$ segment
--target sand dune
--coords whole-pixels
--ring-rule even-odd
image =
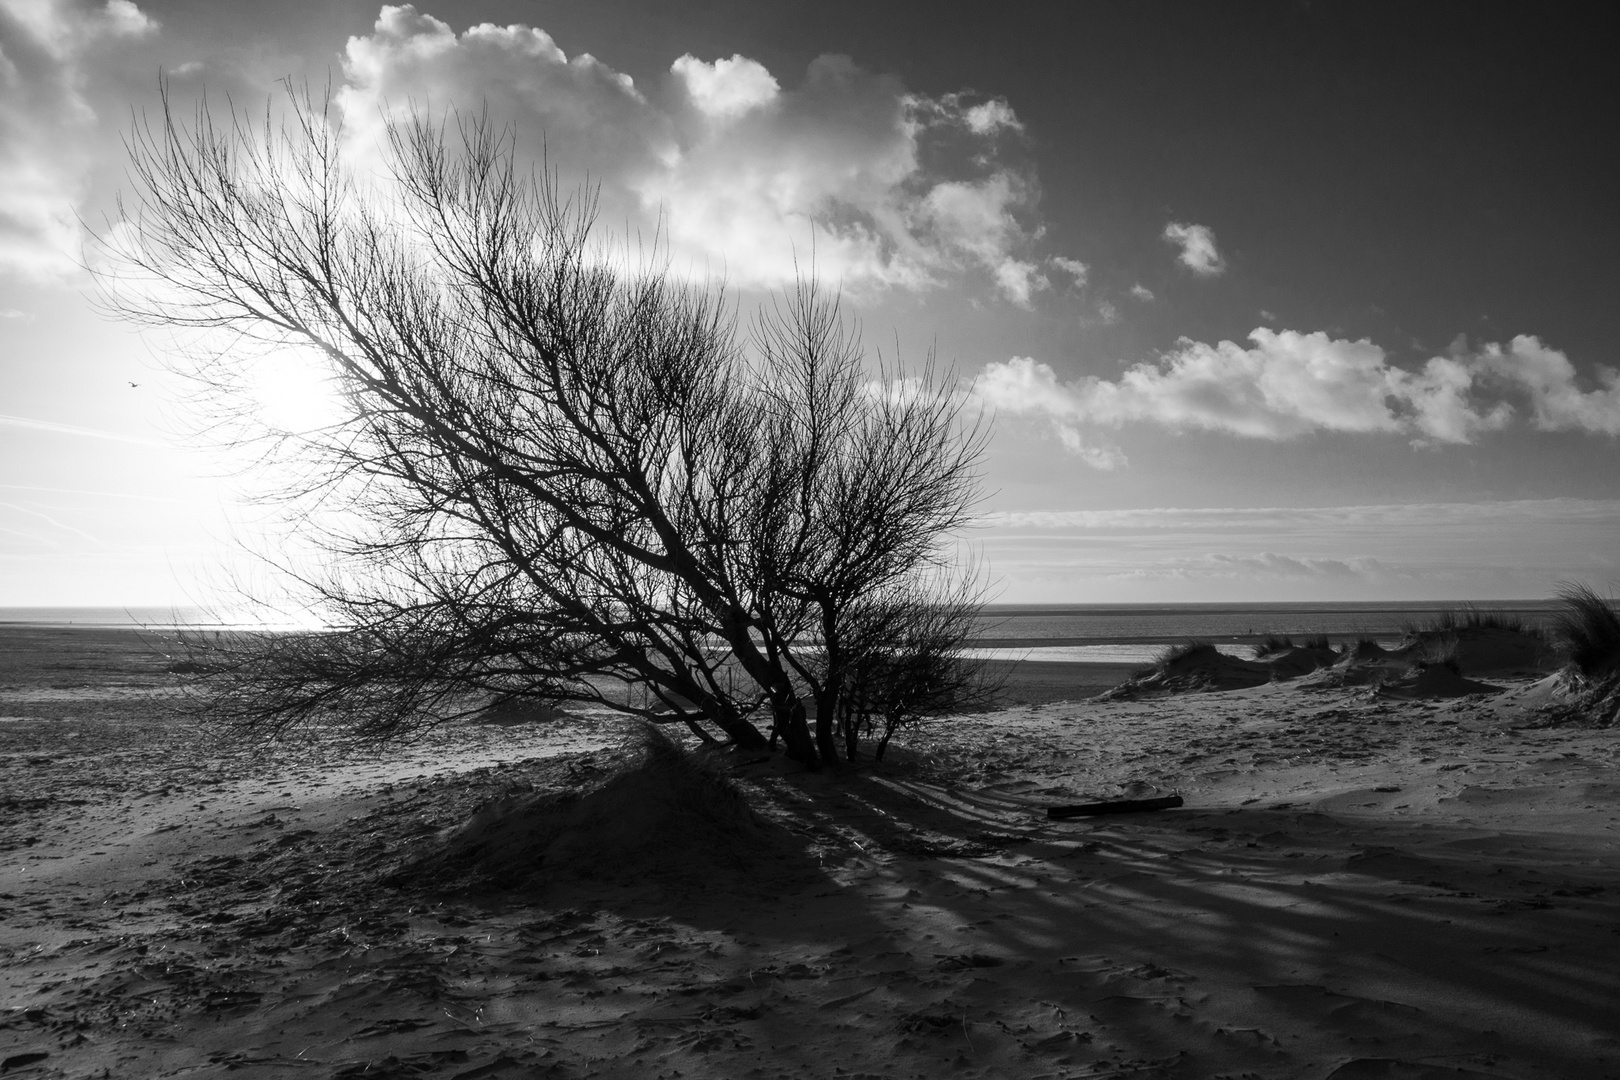
[[[896,746],[892,766],[842,777],[796,773],[777,760],[720,761],[750,805],[750,824],[719,843],[713,831],[666,834],[652,852],[610,829],[589,834],[605,858],[553,858],[502,881],[435,873],[454,844],[557,795],[589,798],[623,761],[623,726],[561,716],[540,724],[462,725],[382,756],[313,735],[255,751],[214,742],[177,715],[160,659],[110,651],[66,678],[15,669],[0,676],[0,1066],[7,1076],[246,1076],[1000,1077],[1620,1077],[1619,747],[1612,732],[1539,726],[1533,679],[1492,679],[1504,692],[1442,699],[1392,698],[1365,686],[1303,687],[1300,681],[1139,701],[1029,704],[939,724]],[[1049,822],[1048,804],[1173,792],[1186,798],[1178,811]]]

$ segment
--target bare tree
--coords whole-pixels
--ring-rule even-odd
[[[981,591],[970,577],[943,582],[905,583],[880,597],[863,599],[847,612],[846,651],[849,658],[839,674],[837,725],[847,759],[856,760],[862,740],[873,741],[873,757],[881,761],[893,736],[904,727],[933,718],[990,708],[1005,684],[1005,669],[964,656],[981,607]]]
[[[809,282],[758,318],[748,349],[719,290],[680,285],[662,268],[624,270],[591,240],[592,201],[564,199],[554,178],[520,178],[509,139],[483,118],[460,118],[450,133],[419,118],[392,130],[390,183],[368,192],[343,167],[340,132],[319,105],[293,95],[279,121],[215,123],[204,106],[189,126],[176,121],[166,97],[161,122],[137,124],[128,143],[137,194],[108,243],[107,305],[124,316],[159,325],[231,331],[233,341],[316,352],[342,395],[342,419],[317,432],[272,433],[306,463],[285,495],[340,508],[322,572],[301,575],[335,629],[330,633],[259,640],[210,664],[219,709],[249,723],[274,726],[332,712],[377,735],[465,715],[493,696],[593,702],[759,747],[767,742],[753,718],[764,708],[793,756],[808,763],[836,760],[841,695],[874,643],[860,605],[916,591],[949,563],[942,541],[968,519],[984,437],[931,366],[912,378],[868,367],[836,304]],[[217,403],[228,403],[240,351],[228,348],[188,368]]]

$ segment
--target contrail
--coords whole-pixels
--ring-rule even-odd
[[[14,426],[55,433],[81,436],[141,445],[167,448],[166,444],[152,440],[94,429],[5,414],[0,414],[0,424]]]
[[[80,529],[62,522],[42,512],[13,503],[5,502],[0,502],[0,506],[12,509],[22,513],[31,514],[44,520],[58,528],[78,535],[100,546],[105,546],[104,541]]]
[[[47,493],[95,496],[180,505],[190,505],[192,500],[126,493],[112,492],[0,483],[0,489],[41,492]]]

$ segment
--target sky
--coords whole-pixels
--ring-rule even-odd
[[[1536,599],[1573,580],[1612,594],[1620,585],[1620,377],[1612,327],[1619,287],[1620,74],[1583,9],[1435,3],[1150,3],[539,2],[377,3],[213,0],[0,0],[0,605],[217,602],[273,512],[243,498],[250,483],[200,438],[185,386],[166,363],[173,337],[112,320],[95,303],[93,234],[116,222],[131,120],[156,108],[160,74],[178,111],[264,108],[285,80],[327,91],[356,169],[376,169],[387,120],[414,108],[485,108],[571,183],[598,187],[602,228],[626,237],[661,235],[675,272],[725,282],[742,309],[790,283],[809,256],[878,352],[914,363],[934,351],[971,405],[994,420],[977,525],[966,535],[1006,603]],[[294,410],[309,390],[293,376],[264,392]]]

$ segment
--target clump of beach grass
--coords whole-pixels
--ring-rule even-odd
[[[1255,659],[1260,659],[1293,649],[1295,645],[1290,637],[1268,634],[1252,647],[1252,652]]]
[[[1562,606],[1553,619],[1552,636],[1561,657],[1584,677],[1594,679],[1620,674],[1620,617],[1611,603],[1584,584],[1566,583],[1559,589],[1558,598]]]
[[[1311,651],[1324,652],[1332,650],[1331,640],[1324,634],[1315,634],[1305,638],[1297,645],[1290,636],[1282,635],[1268,634],[1252,647],[1254,659],[1259,659],[1287,652],[1296,648]]]
[[[1149,671],[1167,672],[1172,666],[1181,661],[1193,658],[1212,658],[1219,653],[1213,643],[1189,639],[1189,641],[1169,646],[1156,659]]]
[[[1562,584],[1557,595],[1561,605],[1550,626],[1551,641],[1564,665],[1560,678],[1565,701],[1549,710],[1550,721],[1600,727],[1620,727],[1620,615],[1613,604],[1584,584],[1568,582]]]
[[[1444,668],[1459,676],[1462,674],[1461,655],[1461,644],[1455,633],[1442,632],[1429,636],[1423,643],[1414,664],[1416,669]]]
[[[1542,629],[1515,613],[1481,608],[1476,605],[1465,604],[1458,607],[1442,609],[1429,619],[1418,621],[1403,621],[1401,628],[1407,635],[1443,634],[1469,630],[1487,629],[1521,634],[1538,639],[1544,636]]]
[[[1341,650],[1341,655],[1352,660],[1368,660],[1380,658],[1388,655],[1388,651],[1374,638],[1366,636],[1360,636],[1353,642],[1346,643]]]
[[[1164,648],[1152,665],[1137,671],[1125,682],[1099,695],[1099,700],[1128,700],[1141,696],[1238,689],[1262,685],[1273,675],[1272,666],[1224,654],[1212,642],[1189,640]]]

